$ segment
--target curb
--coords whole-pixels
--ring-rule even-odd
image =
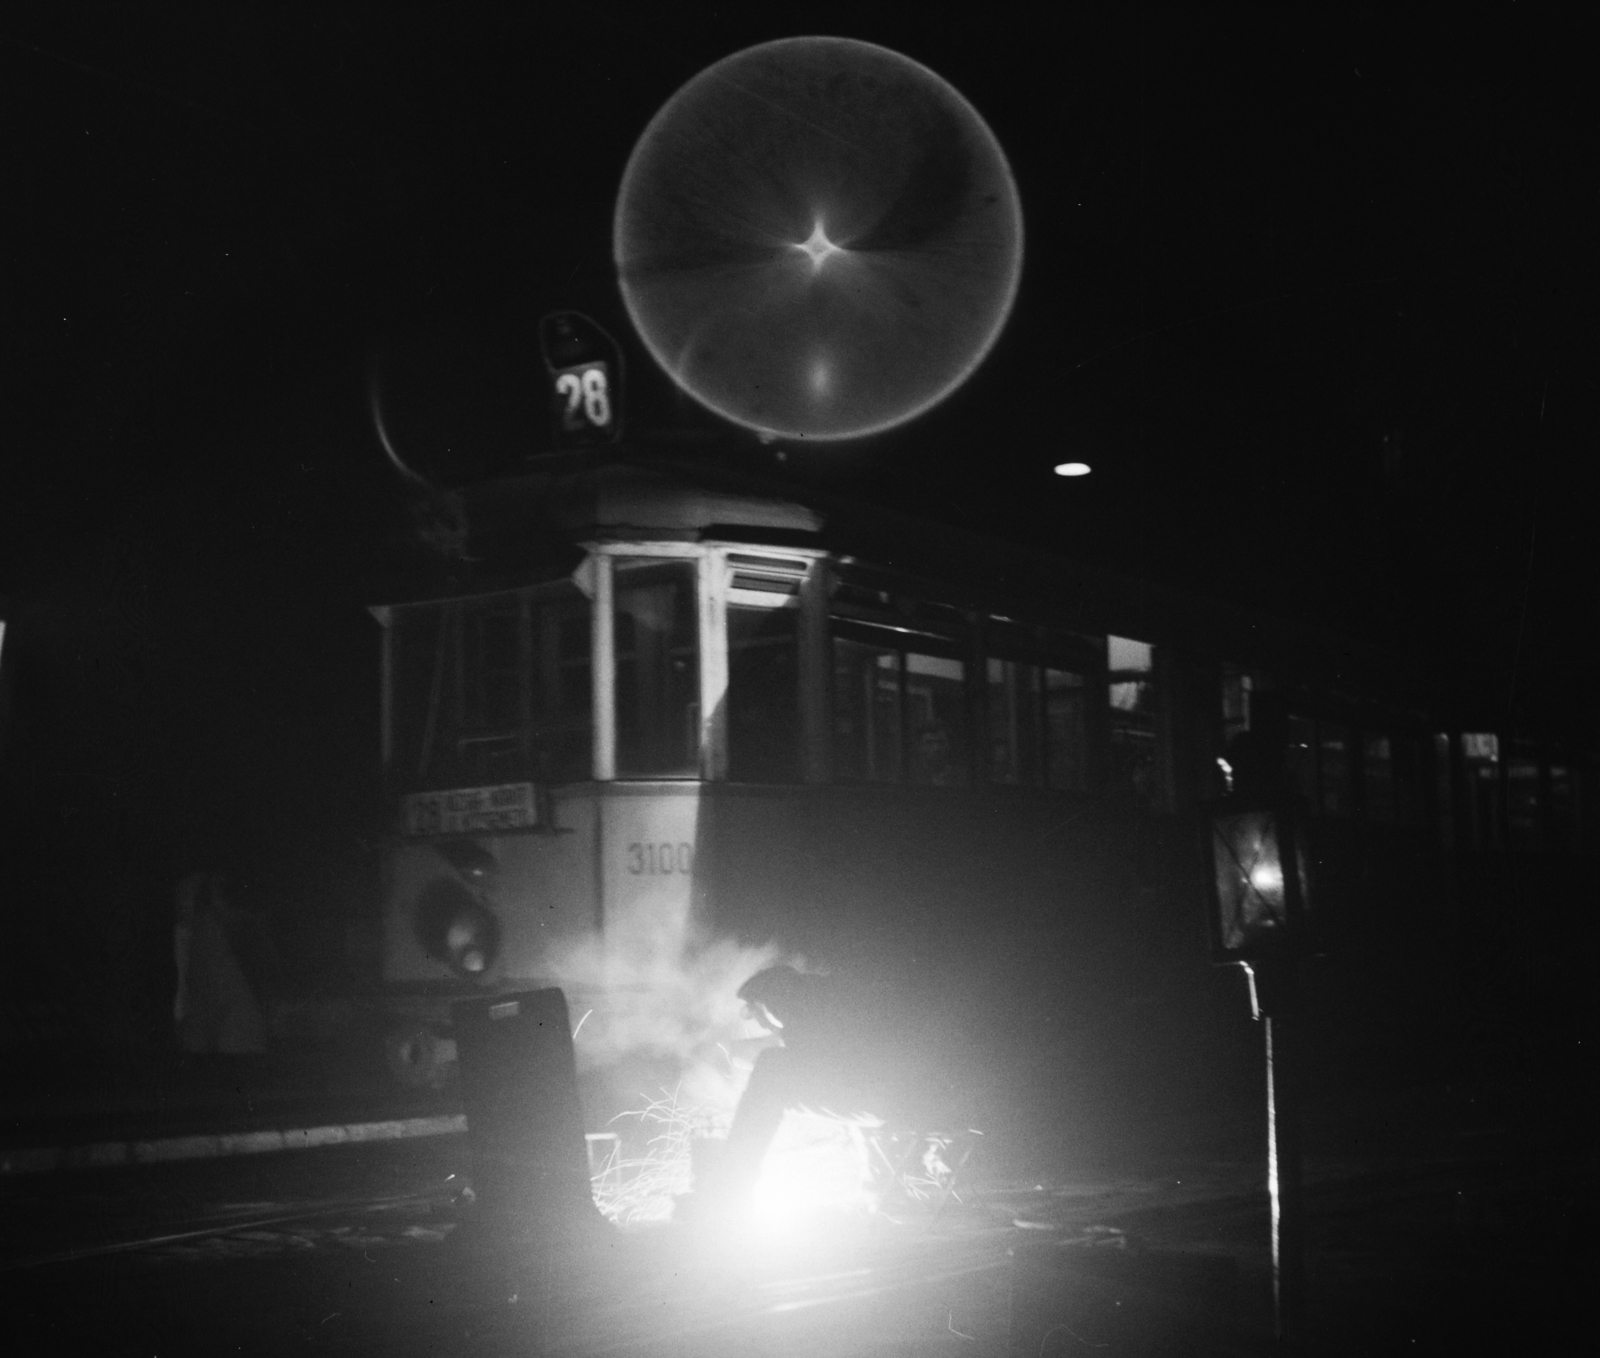
[[[189,1135],[147,1140],[115,1140],[71,1146],[50,1146],[0,1151],[0,1176],[158,1164],[464,1133],[467,1125],[465,1114],[447,1114],[427,1117],[212,1135]]]

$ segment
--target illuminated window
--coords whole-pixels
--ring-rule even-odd
[[[700,720],[696,574],[693,562],[618,559],[615,564],[614,627],[616,667],[617,774],[622,777],[692,778],[698,776]]]
[[[1153,647],[1147,643],[1111,635],[1107,640],[1110,764],[1109,772],[1112,789],[1131,794],[1139,803],[1154,806],[1158,796],[1156,769],[1156,721],[1153,670]]]

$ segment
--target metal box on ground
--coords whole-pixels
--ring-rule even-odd
[[[528,1232],[562,1231],[604,1225],[592,1197],[567,1004],[562,990],[553,988],[457,1002],[452,1009],[477,1209],[487,1224]]]

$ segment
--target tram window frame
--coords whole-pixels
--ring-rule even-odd
[[[798,606],[754,606],[730,602],[726,606],[728,676],[725,700],[728,781],[744,783],[793,784],[802,780],[801,661],[802,626]],[[749,662],[754,658],[787,655],[787,685],[782,682],[783,661],[778,660],[776,678],[757,679],[760,669]]]
[[[1352,789],[1357,742],[1356,735],[1351,726],[1343,722],[1317,721],[1315,725],[1317,745],[1317,803],[1323,815],[1338,818],[1350,818],[1355,810]]]
[[[1157,644],[1110,633],[1106,639],[1106,667],[1107,777],[1108,791],[1133,799],[1138,805],[1153,812],[1163,808],[1163,727],[1160,709],[1163,699],[1158,683]]]
[[[873,625],[830,616],[828,633],[833,777],[835,782],[960,787],[970,786],[970,654],[957,639]],[[876,656],[870,670],[880,676],[869,694],[853,695],[868,669],[841,663],[849,648]],[[956,691],[939,696],[935,685],[952,682],[948,667],[956,668]],[[926,708],[919,718],[911,709],[917,703]]]
[[[1231,662],[1223,661],[1221,667],[1219,689],[1221,745],[1224,751],[1235,737],[1251,730],[1255,697],[1258,690],[1264,687],[1254,672]]]
[[[831,742],[834,780],[859,783],[900,783],[904,764],[904,724],[899,651],[892,634],[873,634],[870,630],[836,625],[829,632],[829,669],[832,704]],[[875,656],[869,666],[845,666],[841,659],[850,650]],[[861,703],[846,700],[848,691],[870,676],[874,680]],[[887,686],[877,681],[881,670],[890,670],[893,679]]]
[[[970,781],[968,700],[969,666],[965,657],[921,645],[901,651],[901,679],[904,725],[909,743],[903,762],[908,783],[919,786],[966,787]],[[955,684],[954,695],[938,686]],[[914,703],[926,710],[913,713]]]
[[[589,693],[593,671],[587,643],[588,600],[568,581],[387,606],[390,666],[386,737],[389,778],[407,789],[477,786],[536,779],[545,782],[583,781],[588,775],[593,730]],[[509,631],[492,644],[501,651],[494,664],[484,663],[490,647],[485,621],[509,622]],[[569,654],[560,636],[563,613],[585,641],[580,651]],[[538,643],[556,636],[554,655]]]
[[[636,555],[612,555],[610,627],[612,650],[612,716],[615,732],[615,777],[619,780],[696,780],[702,776],[702,738],[700,562],[698,558],[641,552]],[[640,628],[648,609],[625,602],[640,590],[668,588],[669,626]]]
[[[1550,760],[1546,766],[1548,795],[1546,806],[1547,822],[1550,828],[1550,843],[1553,850],[1560,853],[1572,853],[1577,851],[1581,786],[1578,770],[1568,759]]]
[[[1042,665],[991,654],[985,656],[985,676],[989,758],[986,767],[988,782],[1002,786],[1043,786],[1043,710],[1041,677]]]
[[[1506,839],[1503,812],[1501,742],[1497,732],[1462,732],[1458,739],[1463,797],[1464,828],[1467,841],[1472,848],[1482,851],[1494,851],[1504,847]]]
[[[1528,742],[1512,740],[1505,760],[1504,769],[1506,838],[1510,849],[1522,851],[1540,851],[1546,847],[1545,823],[1548,804],[1542,762],[1536,749]]]
[[[1457,838],[1458,807],[1455,793],[1456,781],[1454,773],[1454,743],[1448,732],[1433,732],[1429,747],[1431,765],[1433,810],[1440,849],[1450,853],[1456,848]]]
[[[1041,787],[1060,792],[1085,793],[1090,790],[1092,758],[1091,705],[1094,683],[1090,667],[1078,659],[1022,657],[1015,654],[995,654],[992,650],[984,656],[984,684],[986,689],[988,754],[984,771],[990,785]],[[1069,704],[1052,700],[1052,695],[1076,694],[1076,702]],[[1065,733],[1056,721],[1063,713],[1072,730]],[[1056,676],[1072,682],[1051,684]],[[1005,702],[997,701],[997,694],[1005,694]]]
[[[1396,741],[1385,732],[1363,729],[1355,734],[1355,749],[1358,755],[1362,808],[1366,819],[1381,824],[1400,824],[1397,781],[1395,775]]]

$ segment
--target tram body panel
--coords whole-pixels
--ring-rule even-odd
[[[1094,1003],[1116,984],[1131,984],[1130,958],[1117,956],[1146,891],[1131,865],[1142,862],[1160,875],[1152,825],[1104,815],[1068,799],[992,796],[964,791],[916,792],[898,788],[840,787],[776,790],[724,786],[707,793],[701,811],[700,869],[715,928],[755,943],[772,942],[817,966],[879,976],[892,985],[916,984],[917,975],[935,976],[949,999],[985,973],[1011,974],[1017,988],[1033,983],[1052,992],[1052,1001]],[[1187,917],[1168,910],[1167,926],[1178,934],[1195,933]]]
[[[599,916],[600,896],[596,875],[597,813],[594,797],[557,790],[550,799],[554,826],[539,830],[447,836],[418,836],[391,840],[385,851],[383,882],[382,980],[397,986],[483,983],[509,986],[545,975],[542,962],[552,949],[591,933]],[[440,952],[440,939],[429,937],[424,916],[432,899],[476,900],[491,914],[498,932],[496,954],[481,977],[462,976]]]

